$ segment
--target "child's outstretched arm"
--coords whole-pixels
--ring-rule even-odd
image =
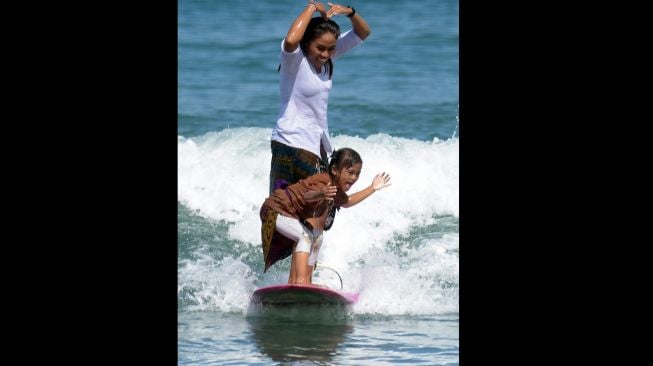
[[[341,206],[346,208],[353,206],[364,200],[376,191],[391,185],[390,180],[390,175],[383,172],[384,173],[377,174],[374,178],[371,185],[364,189],[355,193],[350,196],[348,202]]]

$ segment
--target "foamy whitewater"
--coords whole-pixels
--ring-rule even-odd
[[[385,365],[399,363],[414,365],[457,365],[459,361],[459,144],[458,136],[459,78],[458,0],[413,1],[383,0],[350,2],[373,30],[364,43],[335,61],[328,111],[329,129],[335,148],[350,147],[359,152],[364,162],[361,177],[348,193],[355,193],[370,184],[375,174],[385,171],[391,175],[393,183],[354,207],[339,210],[332,229],[326,232],[318,263],[323,266],[314,273],[314,283],[340,288],[339,272],[345,291],[360,293],[359,301],[349,309],[319,308],[310,311],[294,306],[252,315],[248,299],[256,288],[287,282],[290,259],[282,260],[263,273],[259,210],[268,193],[270,162],[270,138],[279,110],[279,44],[297,15],[306,7],[306,0],[262,0],[243,2],[184,0],[178,2],[178,294],[178,365],[218,364],[251,365]],[[341,15],[334,17],[343,32],[351,28],[351,20]]]
[[[375,174],[385,171],[392,175],[392,184],[356,206],[339,211],[332,229],[326,232],[318,263],[334,269],[342,276],[344,291],[360,292],[360,300],[351,308],[354,314],[412,315],[458,313],[458,221],[459,199],[458,139],[422,141],[376,134],[364,138],[340,135],[332,138],[336,147],[350,147],[359,152],[364,161],[361,177],[348,193],[354,193],[370,184]],[[270,163],[270,128],[232,128],[192,138],[178,137],[178,198],[182,206],[216,230],[212,235],[221,248],[205,243],[187,248],[189,255],[180,257],[178,273],[178,287],[180,306],[187,310],[213,310],[235,313],[246,313],[250,295],[258,287],[287,282],[289,259],[279,262],[264,273],[261,247],[259,209],[267,194]],[[314,282],[337,288],[341,287],[337,275],[330,270],[322,269],[315,272]]]

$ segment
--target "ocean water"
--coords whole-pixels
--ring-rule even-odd
[[[360,301],[350,308],[301,308],[252,312],[248,307],[250,294],[259,287],[287,282],[289,260],[280,261],[263,274],[258,210],[267,193],[270,158],[270,136],[279,108],[278,70],[280,41],[306,1],[274,1],[236,2],[212,0],[183,0],[178,3],[178,364],[299,364],[370,365],[397,364],[458,365],[459,214],[458,65],[458,2],[453,0],[425,2],[380,0],[373,2],[351,3],[370,25],[373,34],[360,46],[336,61],[328,114],[334,147],[353,147],[364,159],[362,175],[349,193],[365,188],[377,172],[390,172],[393,184],[353,208],[339,210],[333,228],[327,232],[318,262],[339,272],[345,291],[360,292]],[[314,282],[340,288],[339,278],[330,270],[322,269],[315,272]],[[335,17],[343,31],[352,28],[346,16]]]

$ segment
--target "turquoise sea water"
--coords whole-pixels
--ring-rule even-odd
[[[360,301],[350,309],[307,309],[301,312],[252,314],[247,311],[250,294],[258,287],[286,282],[289,264],[282,261],[263,274],[258,210],[267,193],[270,157],[269,140],[278,110],[278,66],[280,42],[305,1],[272,1],[238,2],[188,0],[178,2],[178,364],[328,364],[375,365],[392,363],[458,365],[458,181],[458,1],[383,1],[352,3],[373,29],[370,39],[336,62],[329,108],[330,130],[336,147],[350,146],[360,153],[364,162],[361,178],[351,191],[362,189],[381,170],[391,173],[393,184],[354,208],[339,211],[332,230],[327,233],[319,261],[339,271],[345,290],[360,292]],[[331,271],[317,271],[315,282],[339,288],[338,279]],[[351,28],[347,17],[335,17],[343,30]]]

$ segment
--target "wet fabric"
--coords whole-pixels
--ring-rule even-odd
[[[262,243],[264,262],[265,263],[264,272],[266,272],[269,267],[278,261],[286,258],[292,254],[292,249],[295,243],[290,239],[284,236],[275,230],[278,212],[269,209],[265,206],[263,206],[260,211],[260,215],[262,222],[261,234],[262,236]]]
[[[292,184],[322,171],[326,171],[326,155],[321,158],[306,150],[291,147],[275,141],[271,141],[271,148],[272,156],[269,180],[269,194],[272,194],[275,188],[275,183],[282,181]]]

